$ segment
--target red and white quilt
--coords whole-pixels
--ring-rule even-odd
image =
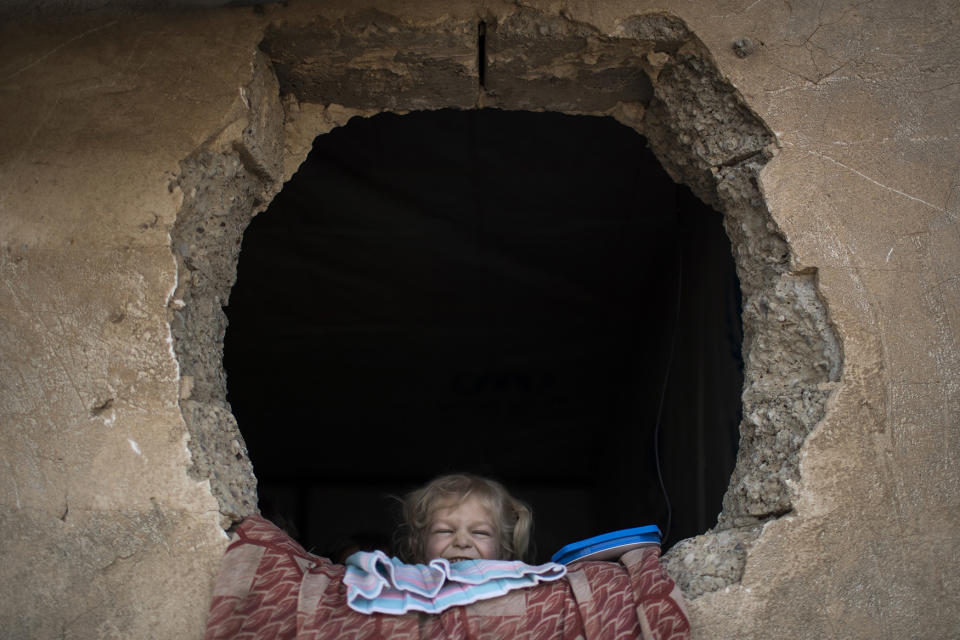
[[[273,640],[469,640],[492,639],[517,640],[613,640],[642,638],[646,640],[678,640],[690,638],[690,627],[681,593],[659,563],[659,548],[651,545],[628,552],[617,562],[580,561],[570,564],[565,578],[510,592],[500,597],[448,609],[438,614],[410,612],[400,615],[380,613],[362,614],[349,608],[343,578],[345,567],[308,553],[278,527],[261,517],[252,515],[242,522],[227,549],[215,586],[204,640],[268,639]]]

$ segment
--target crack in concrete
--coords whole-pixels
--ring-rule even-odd
[[[805,149],[805,153],[821,158],[839,166],[886,190],[922,204],[939,212],[949,214],[945,209],[917,197],[884,184],[857,170],[827,155],[820,152]]]
[[[7,81],[19,75],[25,71],[39,64],[43,61],[66,47],[87,36],[117,24],[119,20],[112,20],[110,22],[100,25],[70,38],[61,44],[40,56],[32,62],[0,79],[0,81]]]

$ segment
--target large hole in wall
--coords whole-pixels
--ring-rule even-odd
[[[467,469],[497,477],[535,506],[538,558],[545,562],[561,545],[601,532],[656,522],[669,535],[666,545],[713,527],[736,456],[742,377],[739,284],[721,216],[671,180],[638,134],[609,118],[488,110],[384,114],[352,122],[317,139],[311,155],[268,208],[247,227],[229,307],[225,349],[228,397],[256,471],[261,510],[275,521],[287,523],[305,546],[332,556],[350,538],[390,540],[397,496],[442,472]],[[658,461],[673,509],[671,518],[658,478]]]
[[[669,176],[722,215],[741,287],[744,374],[737,458],[723,497],[721,514],[708,533],[678,542],[664,560],[690,598],[739,580],[749,548],[765,522],[791,511],[799,481],[799,455],[803,442],[822,415],[831,382],[840,378],[841,352],[816,289],[816,273],[792,271],[789,247],[769,214],[755,177],[776,148],[774,136],[718,73],[707,50],[681,22],[665,15],[639,16],[621,21],[615,35],[601,34],[588,24],[517,8],[512,14],[484,20],[480,41],[477,21],[433,22],[427,29],[385,14],[368,14],[316,20],[307,26],[281,25],[271,30],[262,46],[274,69],[264,64],[260,75],[276,74],[291,117],[300,103],[330,104],[364,113],[481,107],[611,116],[642,135]],[[244,142],[228,152],[201,151],[184,161],[178,182],[186,197],[171,238],[180,269],[178,287],[172,302],[174,346],[182,372],[181,407],[191,433],[192,476],[208,480],[219,501],[225,528],[256,509],[256,485],[246,448],[228,403],[221,351],[226,322],[221,306],[227,302],[234,279],[243,229],[279,188]],[[325,457],[346,455],[318,444],[315,459],[322,470]],[[368,51],[403,50],[386,65]],[[463,371],[460,384],[478,383],[475,371]],[[250,90],[245,97],[256,106],[259,92]],[[647,458],[627,461],[637,466],[648,464]]]

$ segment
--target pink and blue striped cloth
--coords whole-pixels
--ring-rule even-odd
[[[383,551],[361,552],[348,556],[343,582],[347,589],[347,604],[352,610],[366,614],[376,613],[401,614],[410,611],[439,613],[449,608],[500,596],[510,591],[560,579],[566,575],[566,567],[553,562],[535,566],[519,561],[487,560],[469,560],[452,563],[442,558],[431,560],[429,564],[406,564],[395,558],[389,558]]]

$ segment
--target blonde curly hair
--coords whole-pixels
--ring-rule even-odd
[[[491,479],[469,473],[454,473],[437,477],[422,487],[407,494],[402,500],[404,524],[401,529],[398,550],[402,559],[409,563],[427,563],[430,559],[425,557],[428,530],[434,515],[438,509],[458,506],[470,497],[478,498],[494,518],[499,542],[499,560],[524,560],[528,552],[533,525],[532,511],[526,503],[513,497],[501,483]]]

